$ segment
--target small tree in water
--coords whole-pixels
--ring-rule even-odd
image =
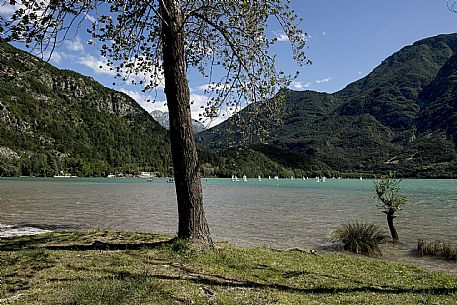
[[[396,212],[400,210],[402,206],[407,202],[407,198],[403,195],[400,194],[400,185],[401,180],[396,180],[393,173],[389,173],[389,175],[385,176],[379,181],[375,181],[374,185],[377,196],[378,201],[377,206],[381,208],[387,217],[387,221],[391,234],[394,243],[398,243],[399,239],[398,234],[394,225],[394,218],[396,218]]]

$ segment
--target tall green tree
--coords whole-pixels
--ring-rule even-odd
[[[267,28],[273,22],[278,23],[290,41],[295,60],[302,65],[308,61],[303,51],[307,36],[298,27],[299,20],[290,6],[290,1],[274,0],[133,0],[46,0],[9,0],[3,5],[16,6],[17,9],[10,20],[0,20],[0,38],[7,41],[22,40],[29,47],[44,51],[52,51],[69,37],[74,37],[76,31],[83,29],[87,19],[94,20],[87,30],[93,38],[88,42],[99,48],[100,54],[107,59],[108,66],[116,72],[119,79],[143,86],[146,92],[164,84],[169,112],[171,145],[179,216],[178,237],[190,239],[205,244],[211,244],[211,238],[203,208],[202,189],[199,176],[197,155],[192,129],[190,109],[190,92],[187,74],[189,67],[193,67],[208,79],[210,100],[202,114],[202,118],[212,118],[219,115],[222,106],[240,109],[241,103],[264,101],[290,82],[291,78],[276,70],[275,57],[269,50],[278,38],[269,37]],[[217,66],[226,72],[221,76],[213,72]]]
[[[379,181],[375,181],[374,184],[378,202],[378,207],[386,214],[388,226],[394,243],[398,243],[399,239],[397,231],[394,225],[394,219],[396,218],[396,214],[407,201],[407,199],[404,195],[400,194],[400,184],[401,180],[394,179],[393,173],[390,173]]]

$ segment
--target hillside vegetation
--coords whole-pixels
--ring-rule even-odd
[[[92,79],[71,71],[57,69],[37,58],[6,44],[0,44],[0,133],[0,176],[23,175],[49,176],[64,173],[81,176],[104,176],[112,172],[134,173],[140,171],[155,171],[163,173],[171,173],[171,161],[168,134],[157,122],[132,99],[126,95],[106,88]]]
[[[457,33],[424,39],[402,49],[386,59],[367,76],[349,85],[341,91],[331,94],[303,91],[283,90],[285,100],[280,102],[283,108],[280,117],[281,124],[275,123],[265,111],[268,107],[259,107],[257,112],[248,107],[234,118],[198,135],[198,140],[208,148],[219,150],[221,155],[227,150],[241,145],[243,150],[248,147],[298,175],[324,175],[328,176],[384,174],[394,170],[399,176],[414,177],[455,177],[457,170],[457,101],[456,97],[457,71]],[[264,137],[252,137],[253,125],[262,125]],[[263,103],[276,103],[274,99]],[[245,127],[241,121],[250,122]],[[248,118],[254,115],[255,119]]]
[[[402,49],[386,59],[367,76],[332,94],[304,91],[281,90],[277,98],[247,107],[236,116],[211,129],[197,134],[202,175],[228,177],[232,175],[263,176],[328,176],[365,176],[382,175],[392,171],[403,177],[432,178],[456,177],[457,170],[457,33],[424,39]],[[13,176],[22,175],[49,176],[65,173],[81,176],[104,176],[110,173],[136,173],[140,171],[158,172],[162,175],[172,175],[172,167],[168,132],[133,100],[124,94],[103,87],[92,79],[71,71],[60,70],[7,44],[0,45],[0,176]]]

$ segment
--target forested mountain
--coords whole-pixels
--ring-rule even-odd
[[[281,92],[285,97],[280,116],[282,124],[273,123],[263,109],[269,107],[259,107],[260,111],[252,111],[252,107],[247,107],[240,115],[198,135],[198,140],[208,148],[220,150],[222,155],[229,146],[232,151],[239,143],[292,171],[297,175],[323,175],[331,176],[343,173],[358,175],[381,174],[395,170],[399,176],[418,177],[457,177],[457,33],[424,39],[402,49],[386,59],[367,76],[349,85],[341,91],[331,94],[308,91],[301,92],[288,90]],[[253,130],[252,123],[244,127],[237,121],[251,121],[258,125],[258,120],[263,120],[264,137],[252,137],[252,133],[244,130]],[[256,120],[241,119],[256,115]],[[275,103],[275,99],[263,103]]]
[[[276,99],[247,107],[240,114],[209,130],[197,134],[201,167],[204,175],[231,176],[232,174],[254,176],[370,175],[396,171],[398,176],[417,177],[457,177],[457,33],[424,39],[402,49],[386,59],[368,75],[333,94],[304,91],[282,90]],[[50,176],[63,172],[81,176],[103,176],[111,172],[133,173],[143,170],[171,174],[172,170],[168,132],[133,100],[124,94],[103,87],[92,79],[71,71],[57,69],[39,59],[5,44],[0,45],[0,175],[27,175]],[[272,118],[272,109],[280,109]]]
[[[126,95],[106,88],[92,79],[71,71],[57,69],[37,58],[6,44],[0,44],[0,175],[28,175],[51,176],[62,172],[80,176],[104,176],[111,172],[135,173],[141,170],[164,172],[171,173],[171,162],[168,132],[132,99]]]

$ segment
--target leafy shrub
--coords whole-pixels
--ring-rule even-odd
[[[344,249],[357,253],[369,255],[376,255],[381,254],[379,248],[379,244],[384,243],[388,239],[388,235],[376,225],[372,224],[355,222],[341,225],[332,232],[332,236],[334,241],[342,242],[344,245]]]
[[[436,256],[452,260],[457,260],[457,247],[452,246],[449,242],[442,241],[426,242],[419,238],[417,246],[417,250],[418,254],[424,256],[426,255],[431,256]]]

